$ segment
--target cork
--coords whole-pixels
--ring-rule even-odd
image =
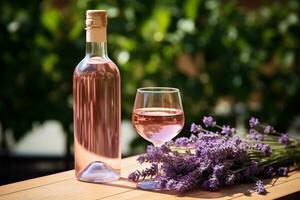
[[[86,13],[86,41],[89,42],[106,42],[106,34],[107,18],[107,14],[106,10],[87,10]]]
[[[86,15],[86,26],[87,28],[100,27],[105,27],[107,24],[107,14],[106,10],[87,10]]]

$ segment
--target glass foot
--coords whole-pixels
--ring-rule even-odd
[[[163,191],[169,190],[167,188],[163,189],[158,187],[158,182],[154,180],[142,180],[144,181],[140,181],[137,183],[137,187],[141,189],[148,190]]]

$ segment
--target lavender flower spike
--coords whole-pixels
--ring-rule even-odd
[[[202,127],[201,126],[194,123],[191,124],[190,132],[195,133],[199,133],[201,131]]]
[[[281,133],[280,138],[279,136],[278,142],[283,145],[288,145],[290,142],[288,135],[289,134]]]
[[[181,138],[177,138],[175,141],[175,144],[178,146],[184,147],[188,146],[189,143],[189,139],[185,137],[179,137]]]
[[[230,186],[235,184],[236,179],[236,175],[235,174],[231,174],[225,177],[225,185]]]
[[[272,126],[268,125],[267,125],[264,130],[264,134],[268,134],[274,132],[274,128]]]
[[[256,185],[255,189],[258,194],[265,194],[266,192],[263,182],[260,180],[259,179],[256,183]]]
[[[209,190],[214,191],[215,191],[219,188],[219,184],[220,184],[218,179],[216,177],[212,177],[208,180],[209,182]]]
[[[262,152],[264,156],[271,156],[272,154],[272,149],[269,144],[257,143],[258,144],[254,144],[253,147],[258,150]]]
[[[131,181],[135,182],[139,180],[140,174],[138,171],[135,171],[131,173],[128,175],[128,180]]]
[[[277,175],[282,176],[287,176],[288,174],[288,168],[286,167],[279,167],[276,172]]]
[[[251,117],[249,121],[249,124],[251,128],[252,128],[258,125],[259,124],[259,120],[257,118],[253,117]]]
[[[231,135],[236,133],[236,129],[235,128],[231,128],[229,125],[225,126],[225,124],[222,128],[221,134],[231,136]]]
[[[264,135],[259,133],[254,129],[250,129],[249,132],[250,133],[246,136],[251,140],[263,141],[264,139]]]
[[[213,127],[216,123],[213,118],[214,117],[208,116],[204,116],[203,121],[204,125],[207,127]]]
[[[272,177],[274,170],[275,169],[271,166],[265,169],[264,170],[265,177],[270,178]]]

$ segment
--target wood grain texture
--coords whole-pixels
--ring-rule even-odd
[[[220,200],[231,199],[273,199],[287,195],[296,192],[300,191],[300,171],[291,172],[288,177],[283,177],[276,180],[266,180],[265,182],[268,193],[264,196],[258,195],[252,191],[253,185],[249,184],[245,184],[236,186],[228,187],[217,192],[213,192],[203,191],[198,189],[182,195],[172,191],[166,192],[156,192],[137,189],[135,184],[127,181],[127,175],[132,171],[142,167],[137,165],[136,160],[136,156],[133,157],[122,159],[122,170],[121,179],[115,182],[103,184],[94,184],[77,181],[74,174],[74,170],[69,171],[38,178],[1,186],[0,187],[0,200],[21,199],[23,200],[32,199],[36,200],[41,199],[52,200],[57,199],[64,200],[75,200],[79,199],[92,200],[108,199],[117,200],[125,199],[132,200],[145,200],[149,199],[154,200],[161,200],[182,199],[187,200],[216,199]]]

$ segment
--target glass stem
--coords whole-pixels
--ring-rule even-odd
[[[161,163],[159,161],[157,164],[157,176],[161,176]]]
[[[156,168],[157,172],[156,173],[157,176],[161,176],[161,165],[163,165],[159,162],[158,161]],[[163,144],[152,144],[156,147],[158,148]]]

